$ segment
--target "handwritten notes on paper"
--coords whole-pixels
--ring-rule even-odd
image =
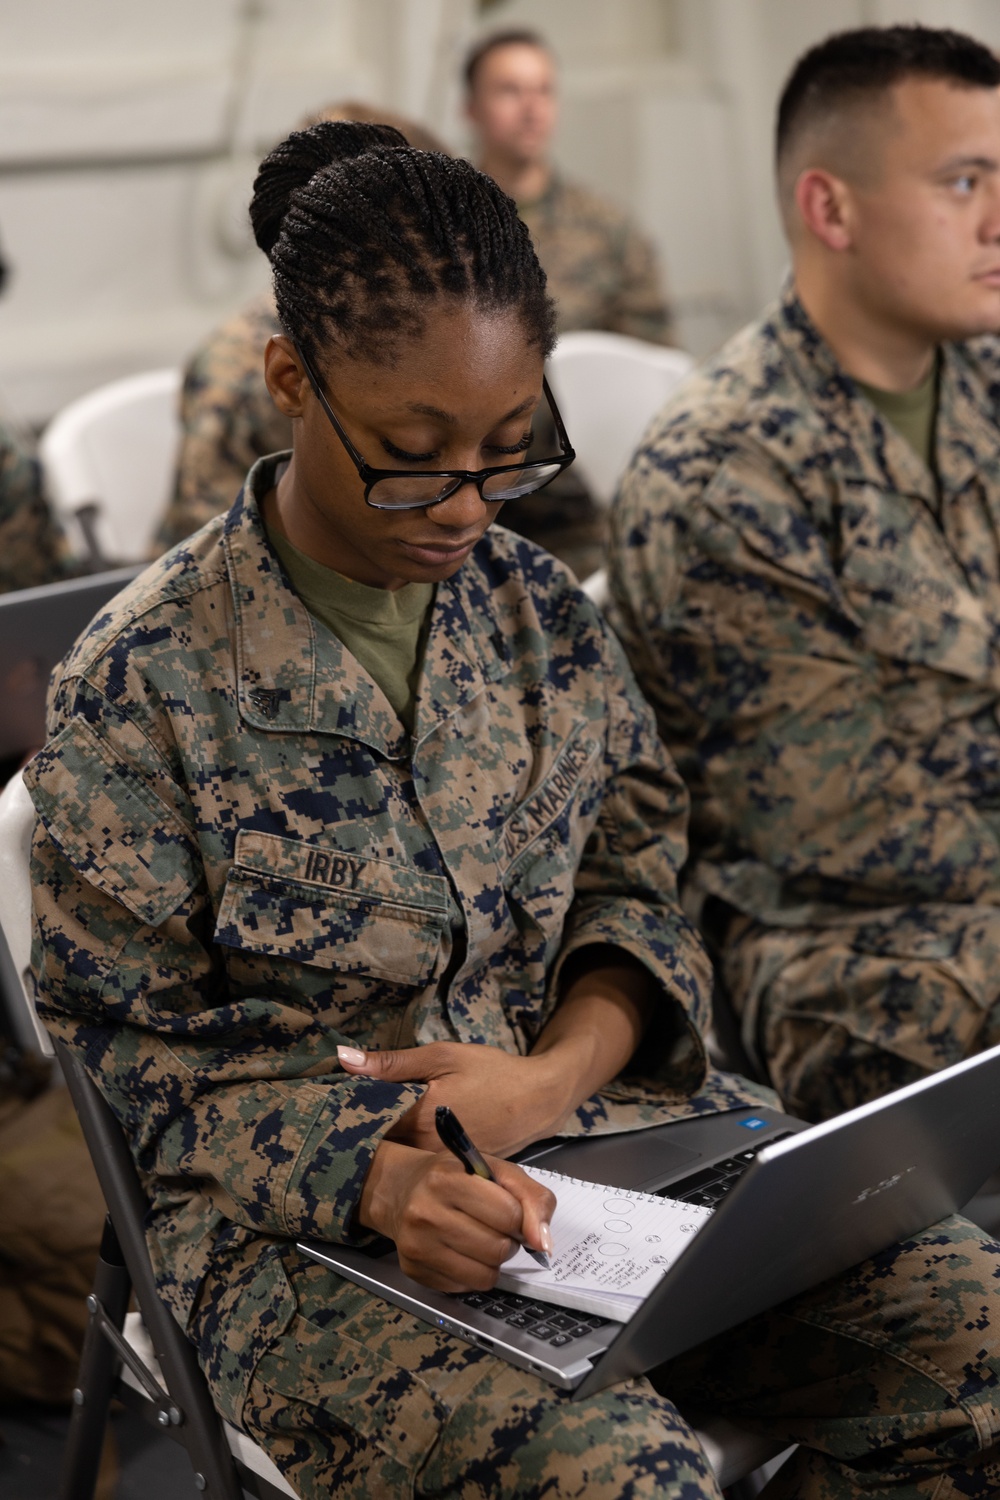
[[[554,1248],[548,1271],[519,1249],[505,1264],[498,1282],[499,1287],[572,1308],[623,1321],[631,1317],[713,1211],[638,1192],[628,1192],[528,1166],[529,1175],[552,1190],[558,1201],[552,1224]]]

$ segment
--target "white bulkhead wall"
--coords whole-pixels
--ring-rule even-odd
[[[771,134],[776,96],[794,56],[832,30],[860,24],[915,20],[960,27],[1000,47],[1000,4],[995,0],[507,0],[484,6],[473,0],[171,0],[162,6],[127,0],[0,0],[0,242],[13,270],[8,292],[0,302],[0,404],[38,424],[73,396],[122,373],[180,362],[210,328],[268,282],[266,265],[250,241],[245,212],[255,165],[263,151],[311,107],[347,95],[384,103],[426,121],[456,150],[466,146],[456,68],[473,37],[499,26],[531,25],[550,37],[560,59],[564,116],[556,153],[563,169],[623,203],[653,235],[665,260],[682,338],[697,355],[714,347],[775,293],[786,259],[771,192]]]

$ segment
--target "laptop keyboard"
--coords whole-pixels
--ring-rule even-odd
[[[491,1291],[465,1294],[458,1299],[465,1305],[511,1327],[526,1331],[554,1347],[563,1347],[607,1325],[609,1320],[541,1303],[524,1296],[495,1289]],[[793,1134],[789,1131],[775,1136],[728,1158],[673,1182],[654,1194],[702,1206],[714,1207],[722,1200],[764,1148]]]
[[[468,1306],[511,1327],[526,1331],[554,1347],[560,1348],[605,1326],[609,1320],[541,1303],[521,1295],[498,1290],[487,1292],[476,1292],[463,1295],[459,1300]]]
[[[749,1148],[711,1166],[692,1173],[655,1192],[655,1196],[668,1197],[699,1206],[715,1207],[741,1178],[758,1154],[767,1147],[791,1136],[794,1132],[788,1131],[771,1137],[757,1145]]]

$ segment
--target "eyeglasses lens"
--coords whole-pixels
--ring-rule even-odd
[[[400,509],[415,508],[439,502],[455,491],[462,482],[433,475],[424,476],[405,474],[397,478],[380,478],[372,487],[368,499],[370,505],[384,509]],[[527,466],[513,466],[501,473],[487,477],[482,484],[483,498],[494,503],[523,496],[541,488],[559,473],[561,464],[542,464]]]
[[[539,464],[526,467],[515,467],[509,471],[491,476],[484,481],[483,488],[484,498],[496,501],[517,498],[541,488],[558,474],[562,466],[557,464]]]

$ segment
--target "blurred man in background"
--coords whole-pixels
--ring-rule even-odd
[[[793,1113],[819,1120],[1000,1041],[1000,344],[992,332],[1000,326],[1000,61],[982,44],[950,31],[903,26],[835,35],[800,59],[781,98],[777,139],[778,186],[795,272],[779,304],[736,338],[668,404],[627,473],[614,522],[612,582],[618,628],[693,796],[688,898],[716,945],[745,1036]]]
[[[62,575],[64,563],[63,540],[43,496],[39,466],[26,440],[0,415],[0,593],[52,582]]]
[[[43,496],[40,469],[25,438],[0,413],[0,593],[50,582],[62,575],[65,559],[63,539]],[[0,256],[0,292],[8,278],[7,265]]]
[[[232,505],[252,465],[262,456],[291,448],[291,424],[273,405],[263,375],[264,351],[270,337],[282,333],[270,288],[215,330],[193,354],[185,370],[181,399],[181,438],[174,492],[157,536],[161,550],[173,546]],[[439,151],[446,149],[427,129],[392,112],[355,101],[343,101],[310,114],[299,125],[303,129],[322,120],[346,119],[393,124],[417,149]]]
[[[556,303],[559,330],[602,329],[661,343],[674,343],[669,312],[653,246],[620,209],[583,186],[564,180],[547,156],[558,118],[555,63],[542,38],[528,30],[512,30],[494,34],[476,45],[465,64],[466,110],[476,136],[475,161],[517,202],[519,214],[528,227]]]
[[[476,44],[465,63],[466,113],[475,133],[474,159],[514,200],[530,232],[556,304],[558,331],[603,330],[659,343],[674,343],[670,314],[654,249],[621,209],[584,187],[563,178],[550,163],[549,152],[558,117],[555,60],[542,38],[531,30],[497,32]],[[572,468],[560,475],[540,496],[505,504],[501,523],[535,541],[568,563],[582,580],[604,564],[607,539],[607,515],[590,497],[580,473]],[[551,452],[555,434],[541,416],[536,423],[535,452]]]

